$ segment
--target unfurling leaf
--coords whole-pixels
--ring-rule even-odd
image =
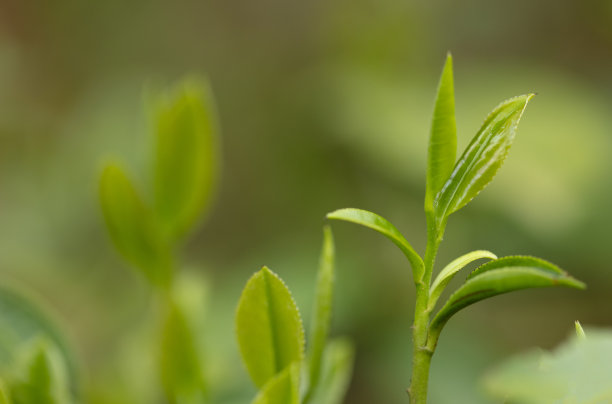
[[[154,207],[165,235],[172,241],[192,228],[209,202],[218,171],[218,147],[216,113],[209,85],[193,80],[189,80],[182,83],[175,92],[161,99],[156,118],[156,140],[154,174],[154,190],[155,202]]]
[[[342,220],[358,224],[372,229],[382,234],[392,241],[406,256],[411,264],[415,282],[420,281],[424,271],[424,265],[421,258],[395,226],[394,226],[386,219],[374,213],[364,210],[352,208],[343,208],[327,214],[328,219]]]
[[[100,183],[100,198],[103,212],[110,235],[117,248],[130,263],[139,268],[152,283],[158,285],[167,285],[171,276],[169,252],[164,247],[152,217],[152,213],[141,198],[122,168],[113,164],[107,166],[103,172]]]
[[[425,208],[427,212],[433,211],[433,200],[451,174],[455,162],[457,142],[456,135],[455,108],[453,81],[453,72],[452,57],[449,52],[440,80],[434,110],[429,142],[426,183]]]
[[[300,369],[300,362],[295,362],[291,364],[275,377],[269,380],[256,397],[252,403],[253,404],[300,404],[300,387],[299,383]]]
[[[471,277],[451,296],[432,321],[431,329],[439,331],[453,314],[467,306],[487,298],[516,290],[541,287],[563,286],[580,289],[584,289],[585,285],[572,277],[552,264],[542,260],[530,257],[506,257],[485,264],[474,271],[477,275]]]
[[[529,100],[533,97],[533,93],[509,99],[503,102],[492,111],[455,165],[450,176],[440,191],[435,197],[434,206],[436,225],[440,228],[448,216],[463,207],[477,195],[493,178],[505,159],[515,137],[517,126]]]
[[[354,357],[354,346],[350,341],[343,339],[333,339],[326,347],[323,359],[323,367],[321,377],[321,381],[316,390],[311,401],[314,404],[339,404],[343,403],[352,376]]]
[[[249,279],[242,293],[238,306],[236,317],[236,325],[238,341],[243,360],[254,383],[261,388],[272,378],[292,363],[303,359],[304,343],[304,332],[301,319],[296,305],[288,289],[280,278],[267,268],[264,267]]]

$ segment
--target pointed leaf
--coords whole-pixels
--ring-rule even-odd
[[[545,271],[550,271],[557,274],[566,275],[566,272],[554,264],[540,258],[529,256],[518,256],[506,256],[486,263],[480,266],[470,273],[467,279],[470,279],[485,272],[495,269],[507,267],[532,267],[541,269]]]
[[[236,317],[237,337],[243,360],[253,381],[258,387],[262,387],[273,377],[292,363],[303,359],[304,341],[304,332],[301,319],[296,305],[288,289],[279,277],[264,266],[260,271],[254,274],[246,284],[239,302]]]
[[[128,262],[139,268],[152,283],[160,285],[166,285],[170,277],[169,256],[161,241],[157,230],[153,223],[150,211],[140,197],[122,168],[117,165],[111,164],[106,167],[101,177],[100,188],[100,198],[103,212],[110,235],[115,245]]]
[[[575,328],[577,337],[579,340],[583,340],[586,339],[586,335],[579,321],[575,321]]]
[[[252,404],[299,404],[300,400],[299,390],[300,388],[299,382],[300,370],[299,362],[294,362],[280,373],[268,382],[253,401]]]
[[[331,316],[334,276],[334,245],[332,232],[330,226],[324,226],[324,239],[317,279],[317,283],[315,295],[315,302],[312,321],[312,330],[310,339],[309,354],[309,372],[310,374],[308,390],[305,401],[306,402],[319,382],[321,370],[321,361],[329,332]]]
[[[437,227],[440,227],[447,217],[464,206],[478,194],[493,178],[505,159],[515,136],[517,126],[529,100],[533,97],[533,93],[506,100],[493,110],[487,118],[480,129],[457,162],[449,178],[435,198],[434,207]]]
[[[565,286],[584,290],[585,285],[581,282],[564,273],[559,273],[555,271],[539,267],[519,266],[506,266],[500,268],[489,270],[471,278],[454,293],[436,315],[432,322],[431,328],[437,332],[441,329],[451,316],[461,309],[486,298],[516,290],[539,287]]]
[[[432,310],[443,291],[456,274],[458,272],[464,267],[470,263],[476,260],[487,258],[495,260],[497,256],[489,251],[481,250],[477,250],[464,255],[456,259],[447,265],[438,275],[430,287],[430,292],[428,310]]]
[[[330,342],[326,348],[323,363],[324,363],[321,381],[315,392],[313,398],[310,402],[314,404],[340,404],[344,402],[344,398],[348,389],[350,383],[353,370],[354,356],[354,346],[350,341],[343,339],[335,339]]]
[[[156,141],[154,175],[155,211],[161,222],[166,235],[172,240],[191,229],[209,202],[218,171],[218,147],[216,114],[209,86],[196,80],[187,80],[181,84],[173,94],[168,94],[160,103],[156,119]]]
[[[453,81],[453,68],[452,57],[449,52],[440,80],[434,110],[428,152],[425,204],[425,211],[433,211],[433,203],[435,195],[439,192],[451,173],[455,162],[457,142],[456,135],[455,108]]]
[[[392,241],[406,256],[411,264],[413,271],[413,277],[416,282],[420,281],[424,271],[424,265],[420,256],[416,253],[412,247],[400,232],[386,219],[374,213],[364,210],[352,208],[343,208],[327,214],[328,219],[342,220],[358,224],[372,229],[382,234]]]

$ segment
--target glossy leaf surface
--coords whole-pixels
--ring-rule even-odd
[[[433,211],[433,200],[451,174],[455,162],[457,143],[455,115],[455,108],[452,57],[449,52],[440,80],[433,115],[428,151],[425,204],[425,211]]]
[[[182,83],[172,94],[168,94],[160,102],[156,118],[156,140],[154,178],[155,211],[168,237],[172,240],[191,229],[202,213],[209,201],[217,175],[218,163],[217,125],[214,104],[209,86],[193,79]]]
[[[299,379],[300,373],[300,367],[298,361],[290,365],[266,384],[251,404],[299,404],[300,400],[300,383]]]
[[[272,378],[292,363],[303,359],[304,343],[304,332],[301,319],[296,305],[288,289],[279,277],[265,267],[250,278],[243,291],[239,302],[236,317],[237,338],[242,356],[252,380],[258,387],[262,387]]]
[[[412,266],[413,272],[413,276],[416,281],[420,280],[424,270],[423,266],[423,262],[421,258],[395,226],[394,226],[386,219],[374,213],[364,210],[352,208],[343,208],[327,214],[328,219],[342,220],[358,224],[372,229],[382,234],[392,241],[405,254]]]
[[[467,280],[491,270],[508,267],[529,267],[538,268],[544,271],[548,271],[563,275],[567,273],[554,264],[543,259],[530,256],[522,256],[518,255],[516,256],[508,256],[493,260],[482,265],[477,268],[469,274]]]
[[[116,247],[129,262],[140,269],[152,283],[160,285],[167,284],[171,275],[170,270],[168,253],[162,246],[158,230],[154,224],[151,212],[145,204],[122,168],[116,165],[109,165],[103,172],[100,184],[100,198],[103,212],[110,235]]]
[[[515,136],[518,124],[528,102],[534,95],[529,94],[509,99],[503,102],[492,111],[455,165],[450,177],[436,196],[434,201],[435,219],[439,228],[447,217],[464,206],[478,194],[493,178],[505,159]]]
[[[340,404],[344,402],[344,398],[348,389],[353,371],[354,355],[354,345],[347,340],[343,339],[335,339],[330,342],[326,348],[324,356],[321,383],[318,385],[312,400],[310,402],[314,404]]]
[[[448,284],[460,270],[470,263],[477,260],[486,258],[494,260],[498,258],[496,255],[488,251],[482,250],[477,250],[464,255],[454,260],[445,267],[438,275],[430,287],[430,292],[428,308],[430,310],[434,308],[437,301]]]

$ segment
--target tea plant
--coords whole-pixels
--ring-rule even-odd
[[[427,222],[427,242],[424,257],[420,256],[405,238],[389,221],[374,213],[358,209],[340,209],[327,215],[327,219],[342,220],[355,223],[375,230],[387,237],[403,251],[411,266],[416,292],[415,310],[413,328],[413,353],[412,378],[408,391],[411,404],[425,404],[427,399],[429,368],[441,331],[452,316],[463,308],[486,298],[516,290],[537,287],[565,286],[580,289],[584,288],[584,284],[574,279],[555,265],[538,258],[526,256],[511,256],[499,258],[489,251],[473,251],[453,261],[443,268],[432,281],[436,256],[443,237],[449,216],[469,203],[492,179],[502,164],[514,139],[518,124],[529,101],[534,94],[518,96],[504,101],[492,111],[458,160],[456,162],[456,133],[452,59],[449,53],[441,76],[434,108],[428,153],[425,200],[424,204]],[[491,260],[469,274],[465,283],[452,294],[439,310],[435,310],[439,298],[453,277],[469,263],[479,259]]]

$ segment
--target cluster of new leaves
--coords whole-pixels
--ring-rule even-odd
[[[352,344],[343,339],[328,340],[330,324],[334,276],[334,246],[330,227],[324,227],[324,240],[317,279],[310,341],[307,354],[305,354],[305,341],[303,325],[298,309],[288,288],[278,276],[266,267],[254,274],[247,283],[240,299],[236,315],[237,337],[243,359],[252,380],[259,390],[252,404],[341,404],[352,372],[353,352]]]

